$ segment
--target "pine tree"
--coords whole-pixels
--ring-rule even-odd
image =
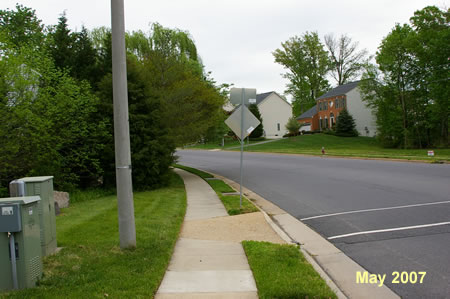
[[[346,109],[345,109],[340,112],[340,113],[337,119],[336,130],[336,134],[337,136],[346,137],[353,137],[358,136],[358,133],[355,127],[356,127],[354,118],[349,113]]]
[[[56,25],[50,35],[52,39],[50,43],[50,52],[54,60],[56,66],[61,69],[71,68],[73,61],[72,62],[74,51],[73,47],[74,45],[74,37],[69,28],[68,27],[67,20],[65,12],[59,18],[58,26]]]
[[[262,121],[263,122],[258,106],[255,104],[250,104],[248,108],[249,108],[250,112],[252,112],[255,117],[261,122],[259,126],[254,129],[250,135],[250,138],[258,138],[263,136],[263,131],[264,133]]]
[[[99,80],[99,72],[97,63],[98,59],[97,57],[97,53],[93,46],[92,42],[89,37],[87,29],[83,26],[81,31],[74,33],[74,38],[75,36],[73,47],[74,54],[73,61],[72,70],[71,74],[79,80],[86,80],[90,83],[93,88]]]

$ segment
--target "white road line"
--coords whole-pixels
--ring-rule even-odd
[[[328,214],[321,215],[303,218],[299,220],[303,221],[313,219],[328,217],[342,215],[348,214],[359,213],[377,211],[388,210],[406,208],[416,207],[441,204],[446,204],[450,203],[450,201],[442,201],[440,202],[435,202],[418,204],[399,206],[389,207],[359,210],[355,210],[351,211],[343,212]]]
[[[422,228],[437,226],[450,225],[450,222],[440,222],[442,223],[438,223],[419,225],[411,226],[394,228],[386,229],[375,230],[359,232],[352,233],[340,235],[330,237],[326,238],[329,240],[348,237],[353,236],[365,234],[371,234],[378,233],[395,231],[406,230]]]

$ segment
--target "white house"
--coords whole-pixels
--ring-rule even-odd
[[[292,117],[292,108],[290,104],[286,100],[276,93],[277,92],[272,91],[267,93],[257,94],[256,103],[258,107],[262,117],[263,121],[263,126],[265,137],[270,138],[280,138],[288,132],[285,127],[287,123],[289,118]]]

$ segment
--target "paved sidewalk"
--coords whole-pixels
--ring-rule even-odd
[[[177,298],[258,298],[256,285],[244,251],[240,242],[222,241],[211,239],[194,239],[182,237],[176,243],[175,250],[167,271],[156,295],[156,299]],[[202,179],[197,176],[182,170],[175,170],[183,179],[185,184],[187,196],[187,209],[184,221],[184,226],[199,220],[205,220],[228,215],[222,203],[210,186]]]

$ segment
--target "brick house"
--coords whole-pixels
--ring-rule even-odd
[[[311,130],[317,130],[322,131],[333,128],[336,124],[337,118],[345,107],[355,120],[356,130],[359,132],[360,136],[376,136],[376,127],[375,118],[370,108],[363,102],[359,91],[358,84],[361,81],[355,81],[339,86],[333,89],[316,99],[316,106],[315,106],[297,118],[298,121],[304,123],[309,121],[311,124]],[[310,111],[314,112],[313,108],[315,108],[315,113],[308,118],[308,113]],[[313,121],[317,118],[317,124]]]
[[[313,106],[313,107],[296,118],[298,122],[302,124],[303,125],[300,130],[303,131],[315,131],[319,130],[319,118],[317,112],[317,105]]]

